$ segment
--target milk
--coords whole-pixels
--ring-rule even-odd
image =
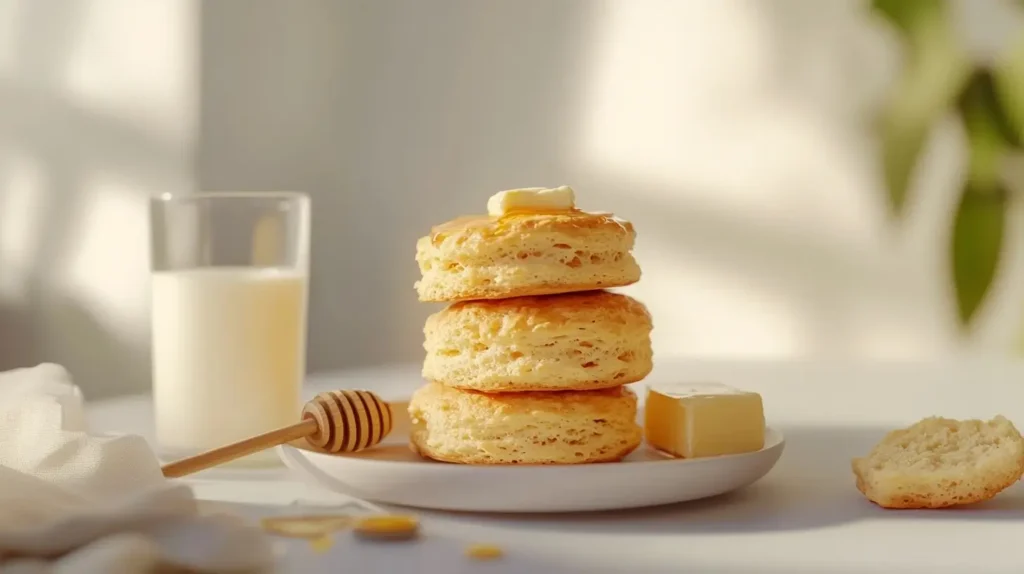
[[[216,267],[198,269],[154,272],[152,282],[153,389],[157,440],[165,456],[180,456],[211,448],[300,421],[301,382],[305,371],[306,275],[286,269]],[[271,451],[261,457],[264,461],[277,459]]]

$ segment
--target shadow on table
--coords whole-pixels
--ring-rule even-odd
[[[465,574],[485,572],[489,574],[520,574],[528,572],[557,572],[561,574],[623,574],[623,561],[630,562],[629,572],[648,574],[678,574],[681,570],[679,564],[665,565],[663,556],[632,554],[628,548],[615,549],[616,559],[610,560],[607,554],[594,553],[590,548],[569,546],[556,551],[539,549],[532,545],[489,540],[484,543],[496,543],[503,553],[499,559],[483,562],[466,555],[468,547],[480,541],[434,529],[426,532],[417,540],[401,542],[370,541],[361,539],[349,532],[334,533],[332,546],[325,551],[314,550],[308,541],[293,539],[277,540],[284,543],[280,571],[295,572],[340,571],[339,564],[345,564],[344,571],[363,572],[392,572]],[[685,571],[709,574],[749,574],[748,567],[688,562]],[[793,568],[765,566],[757,569],[764,574],[794,574]]]
[[[619,574],[623,573],[622,560],[609,560],[608,551],[618,555],[625,555],[632,565],[630,571],[646,574],[676,574],[681,571],[678,564],[665,565],[664,556],[633,552],[627,547],[612,546],[603,553],[579,545],[559,548],[555,550],[478,533],[477,529],[453,529],[426,521],[421,536],[415,540],[398,542],[362,540],[349,529],[342,529],[330,534],[330,542],[325,549],[307,539],[271,536],[278,553],[278,571],[291,572],[338,571],[338,564],[344,564],[347,570],[367,572],[444,572],[449,574],[478,573],[483,567],[491,574],[520,574],[524,572],[557,572],[561,574]],[[270,506],[225,502],[206,504],[203,512],[232,515],[256,526],[262,517],[295,514],[286,510],[288,506]],[[714,574],[746,574],[750,567],[688,561],[686,571]],[[466,555],[469,544],[496,544],[504,554],[500,559],[484,564]],[[792,566],[758,566],[758,572],[765,574],[797,574]],[[334,514],[332,507],[325,507],[324,514]],[[299,514],[310,514],[307,508]]]
[[[934,510],[885,510],[870,503],[856,489],[850,463],[852,458],[867,454],[889,429],[866,427],[825,427],[795,426],[781,429],[787,438],[785,450],[778,464],[764,479],[745,489],[705,500],[630,511],[554,514],[472,514],[474,520],[528,523],[534,528],[556,531],[569,526],[576,532],[591,530],[608,533],[620,525],[624,534],[755,532],[820,528],[867,519],[881,520],[920,519],[938,520],[1005,519],[1021,520],[1024,516],[1024,486],[1017,484],[988,502],[954,509]]]
[[[270,535],[278,555],[277,572],[338,572],[340,563],[345,565],[345,571],[362,572],[443,572],[448,574],[479,573],[483,567],[490,574],[520,574],[524,572],[558,572],[562,574],[621,574],[623,568],[582,549],[575,551],[552,553],[539,552],[535,547],[485,537],[481,539],[470,536],[467,532],[453,533],[443,527],[438,528],[427,522],[420,538],[407,541],[378,541],[361,539],[345,527],[329,535],[330,543],[325,547],[308,539],[276,536]],[[250,504],[228,503],[212,503],[203,510],[209,513],[223,513],[239,517],[255,527],[262,517],[294,513],[281,510],[289,507],[262,507]],[[466,555],[469,546],[476,543],[497,544],[503,553],[503,557],[485,564]],[[679,569],[651,562],[659,557],[637,556],[633,571],[648,574],[675,574]],[[709,574],[741,574],[741,570],[716,568],[701,569]],[[779,570],[776,574],[793,574]],[[306,509],[298,514],[310,514]],[[327,509],[324,514],[335,514]]]

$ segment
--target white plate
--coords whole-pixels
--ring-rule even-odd
[[[643,445],[619,463],[536,466],[475,466],[443,463],[422,459],[408,448],[408,419],[398,422],[391,434],[381,445],[353,455],[332,455],[293,445],[278,446],[282,461],[306,482],[351,496],[379,503],[441,510],[487,512],[554,512],[591,511],[634,508],[696,500],[726,493],[749,485],[766,475],[780,458],[785,445],[782,433],[767,428],[765,448],[753,453],[696,459],[671,458]],[[396,414],[404,412],[404,405],[393,403]]]

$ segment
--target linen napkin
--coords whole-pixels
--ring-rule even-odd
[[[232,517],[202,515],[189,486],[164,479],[157,457],[141,436],[93,436],[86,427],[82,395],[62,366],[43,363],[35,367],[0,373],[0,573],[107,573],[142,574],[173,571],[232,573],[266,572],[274,566],[270,543],[261,531]]]

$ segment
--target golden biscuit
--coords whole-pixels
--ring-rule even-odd
[[[424,378],[458,388],[492,392],[587,390],[612,387],[641,380],[652,370],[651,317],[642,303],[624,295],[600,290],[579,293],[456,303],[429,317],[424,328],[426,357],[422,372]]]
[[[499,217],[467,217],[454,220],[434,228],[431,234],[418,240],[416,257],[422,276],[415,286],[421,301],[450,302],[464,300],[491,299],[592,290],[633,284],[640,279],[640,270],[631,253],[636,238],[632,224],[610,215],[573,210],[547,213],[526,212],[514,213]]]
[[[616,461],[627,455],[640,444],[642,432],[636,421],[637,397],[627,386],[595,391],[486,394],[474,391],[463,391],[437,383],[429,383],[415,392],[408,406],[412,422],[411,447],[423,456],[444,462],[487,465],[518,464],[572,464]]]
[[[927,418],[907,428],[890,432],[865,458],[854,459],[852,465],[857,487],[869,500],[885,508],[939,508],[978,502],[989,499],[1018,481],[1024,473],[1024,439],[1011,422],[1001,415],[989,421],[971,420],[961,421],[935,417]]]

